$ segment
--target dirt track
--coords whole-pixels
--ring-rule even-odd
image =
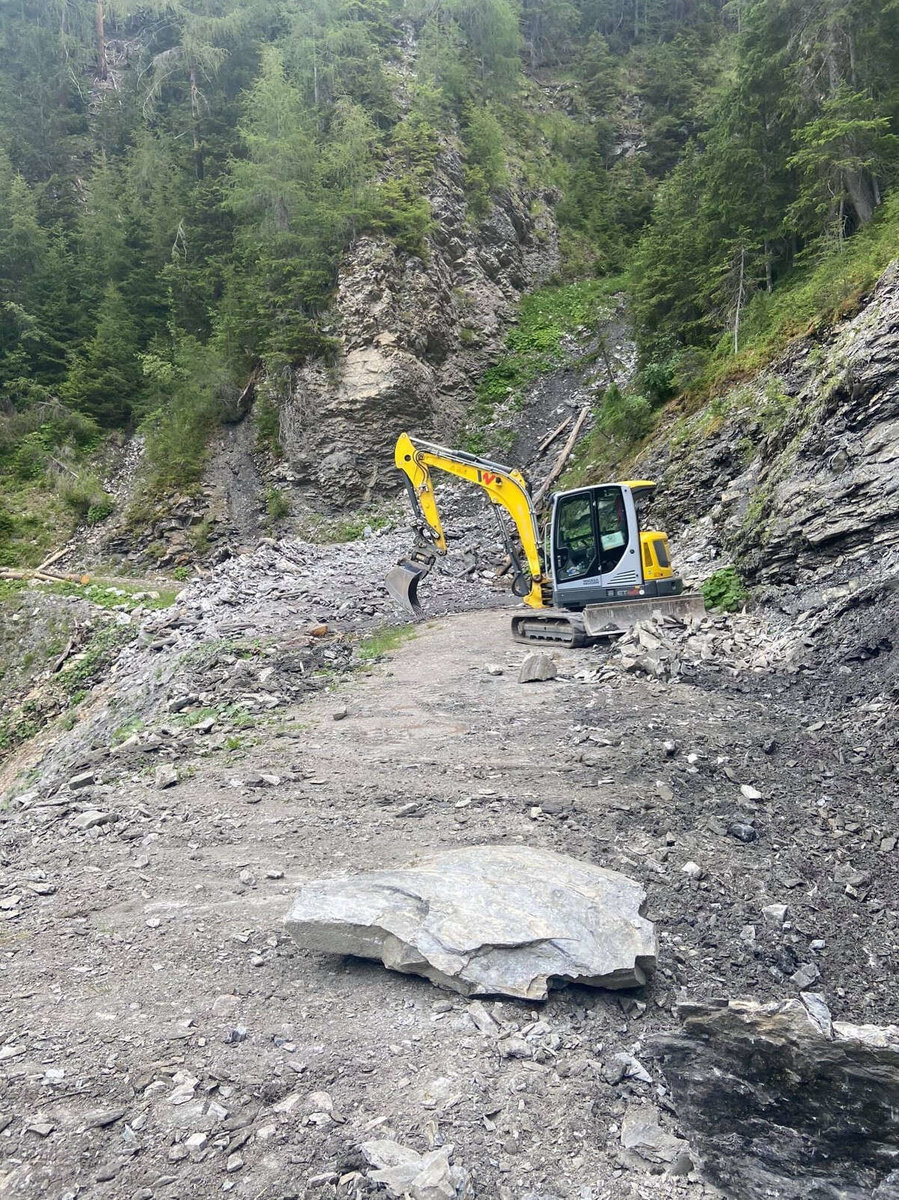
[[[876,772],[876,746],[860,749],[858,727],[822,725],[799,685],[782,680],[743,694],[743,684],[666,685],[623,675],[603,685],[573,677],[604,652],[559,652],[560,679],[522,687],[515,679],[524,650],[507,637],[507,612],[465,613],[426,625],[384,663],[259,724],[250,748],[213,749],[198,735],[177,787],[159,792],[145,759],[100,768],[95,806],[118,819],[82,832],[46,808],[39,823],[7,823],[4,842],[6,894],[19,896],[18,917],[4,921],[0,1195],[121,1197],[350,1196],[368,1190],[356,1146],[368,1136],[391,1136],[420,1150],[447,1140],[474,1176],[477,1196],[601,1199],[703,1193],[699,1181],[622,1171],[617,1158],[618,1128],[628,1105],[665,1104],[661,1077],[644,1045],[648,1033],[670,1026],[677,994],[795,996],[797,966],[812,963],[834,1012],[883,1023],[899,1015],[888,977],[896,940],[896,851],[879,852],[892,801]],[[570,987],[542,1006],[513,1002],[486,1005],[499,1023],[492,1033],[475,1028],[468,1001],[370,964],[299,952],[280,926],[298,881],[320,874],[398,864],[424,850],[505,839],[549,847],[623,871],[644,882],[660,937],[660,971],[644,993],[619,997]],[[618,1051],[635,1051],[655,1081],[606,1082],[607,1060]],[[790,906],[784,930],[768,927],[760,909],[777,901]],[[527,1057],[508,1057],[502,1036],[515,1032],[528,1043]],[[752,824],[758,840],[744,844],[727,831],[735,821]],[[846,894],[846,864],[869,877]],[[274,786],[244,786],[256,772],[280,777]],[[744,799],[743,783],[759,789],[762,801]],[[692,860],[703,876],[690,880],[681,869]],[[414,816],[395,815],[411,801],[421,804]]]

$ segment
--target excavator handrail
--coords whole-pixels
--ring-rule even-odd
[[[434,468],[476,484],[484,489],[493,503],[498,504],[508,512],[516,528],[530,575],[529,591],[521,598],[531,607],[544,607],[543,585],[546,581],[540,560],[538,529],[527,481],[519,470],[460,451],[453,450],[422,440],[415,440],[403,432],[396,442],[395,464],[407,477],[411,486],[411,496],[428,531],[428,539],[436,553],[446,554],[446,542],[430,472]],[[529,586],[525,576],[524,587]]]

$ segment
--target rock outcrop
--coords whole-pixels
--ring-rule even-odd
[[[310,487],[333,507],[355,506],[397,483],[393,473],[393,446],[397,433],[407,426],[420,434],[447,438],[459,425],[479,374],[496,356],[521,291],[545,281],[558,265],[557,237],[551,210],[553,192],[509,189],[496,199],[491,214],[477,226],[472,224],[463,187],[463,164],[458,151],[448,145],[441,153],[428,194],[434,224],[422,256],[411,254],[385,239],[362,236],[347,253],[342,264],[334,308],[339,350],[336,363],[310,362],[297,372],[291,398],[282,406],[281,443],[299,485]]]
[[[707,1174],[728,1196],[746,1200],[893,1200],[899,1199],[899,1132],[895,1115],[899,1105],[899,1028],[833,1022],[822,996],[804,992],[802,999],[765,1004],[738,1000],[679,1004],[682,1031],[654,1039],[681,1121],[703,1159]]]
[[[876,672],[894,682],[897,669],[889,663],[899,607],[899,264],[889,267],[860,311],[828,333],[796,341],[783,356],[751,383],[736,385],[692,417],[668,424],[651,442],[636,467],[659,480],[657,517],[675,534],[700,517],[696,575],[704,560],[735,561],[758,598],[804,622],[804,634],[819,663],[825,661],[844,673],[855,672],[858,664],[880,659]],[[691,573],[690,556],[680,552],[677,565]],[[694,550],[696,537],[686,538]]]
[[[302,887],[284,923],[294,939],[303,948],[379,959],[390,969],[419,975],[465,995],[501,994],[528,999],[545,999],[551,981],[572,981],[611,989],[642,985],[655,964],[656,945],[653,925],[639,913],[646,896],[641,886],[623,875],[552,852],[518,846],[482,846],[444,852],[420,860],[409,868],[308,882]]]

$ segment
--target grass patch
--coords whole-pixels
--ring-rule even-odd
[[[385,626],[365,636],[358,645],[356,651],[357,657],[363,662],[370,663],[399,648],[415,635],[416,627],[410,624],[399,626]]]
[[[336,518],[307,518],[301,525],[298,531],[301,537],[315,544],[338,544],[357,540],[363,536],[367,527],[374,531],[391,528],[396,518],[393,514],[380,509],[364,510]]]
[[[103,678],[123,648],[137,636],[137,630],[130,626],[107,624],[96,629],[84,649],[72,658],[46,686],[42,695],[33,697],[14,707],[0,719],[0,759],[42,731],[53,720],[62,715],[64,721],[74,723],[74,710],[88,694],[91,688]]]
[[[36,567],[55,549],[68,541],[77,522],[77,516],[58,494],[35,481],[21,483],[9,476],[0,475],[0,566],[24,568]]]
[[[160,609],[171,607],[179,590],[171,588],[158,588],[148,589],[124,587],[120,585],[106,585],[99,581],[87,584],[81,584],[65,581],[36,584],[52,594],[77,597],[104,609],[130,611],[138,607],[150,609]]]
[[[522,298],[515,328],[508,334],[503,355],[496,364],[485,371],[477,387],[476,398],[470,410],[465,448],[474,453],[482,453],[486,444],[485,430],[500,403],[520,407],[524,400],[524,391],[534,380],[559,366],[565,360],[564,339],[580,329],[595,330],[601,318],[605,315],[607,302],[623,285],[619,276],[602,279],[590,279],[538,289]]]

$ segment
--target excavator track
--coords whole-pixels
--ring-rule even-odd
[[[560,610],[550,610],[544,613],[537,611],[530,611],[513,616],[511,624],[512,636],[515,641],[529,645],[552,645],[574,648],[586,646],[591,639],[587,634],[581,614],[564,612]]]

